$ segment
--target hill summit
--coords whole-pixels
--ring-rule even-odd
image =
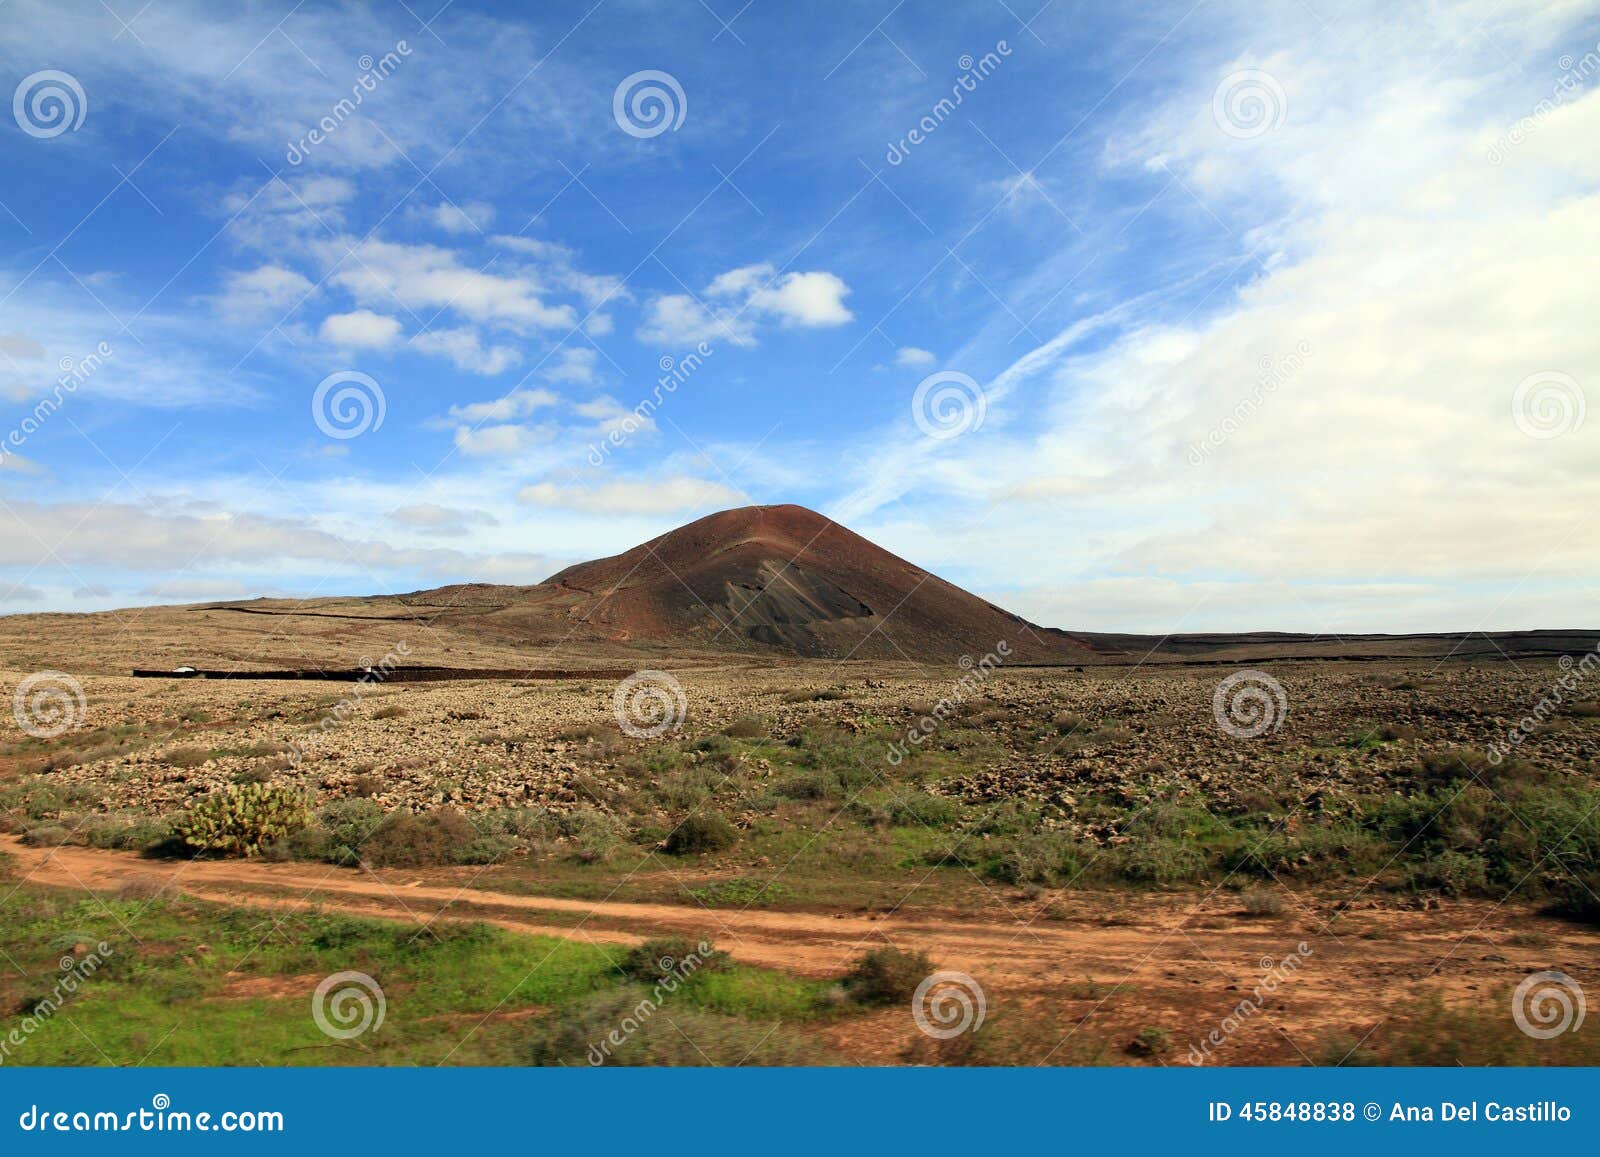
[[[808,657],[907,659],[985,654],[1004,641],[1013,655],[1056,660],[1085,653],[1082,645],[1060,631],[1038,627],[885,550],[815,511],[794,504],[735,508],[702,518],[614,556],[568,567],[535,588],[534,601],[559,603],[569,614],[618,642],[671,641],[698,647],[741,650],[768,648]]]

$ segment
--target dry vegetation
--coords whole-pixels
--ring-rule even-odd
[[[1555,664],[1301,664],[1274,666],[1291,706],[1282,729],[1250,741],[1223,735],[1212,717],[1212,691],[1225,669],[1001,669],[958,704],[949,699],[961,671],[806,666],[703,668],[682,673],[689,713],[681,729],[655,740],[628,738],[615,725],[611,682],[473,682],[369,687],[326,728],[348,685],[86,678],[86,725],[49,743],[20,737],[0,752],[0,825],[30,846],[82,845],[177,858],[246,852],[263,860],[416,870],[455,869],[468,890],[694,905],[705,912],[923,911],[938,919],[999,918],[1039,927],[1081,918],[1082,904],[1133,923],[1155,898],[1187,905],[1188,927],[1218,920],[1285,943],[1309,931],[1374,945],[1393,933],[1388,914],[1511,898],[1512,911],[1563,930],[1600,912],[1600,724],[1593,702],[1571,703],[1498,764],[1483,752],[1549,690]],[[1104,1023],[1051,1060],[1159,1063],[1227,1007],[1190,1006],[1170,1024],[1122,1025],[1104,998],[1063,1004],[1018,1004],[978,1036],[931,1052],[914,1038],[890,1058],[851,1038],[855,1021],[819,1029],[843,1055],[983,1064],[1042,1058],[1063,1035],[1063,1008]],[[1497,1056],[1470,1028],[1515,976],[1497,976],[1471,997],[1454,981],[1421,988],[1442,1004],[1408,1004],[1404,1019],[1380,1016],[1378,996],[1321,1023],[1290,1052],[1241,1051],[1229,1060],[1313,1061],[1382,1024],[1354,1060]],[[889,750],[926,716],[940,720],[929,736],[893,760]],[[1555,965],[1595,977],[1592,937]],[[604,1018],[601,998],[572,1015]],[[871,978],[843,980],[860,998]]]

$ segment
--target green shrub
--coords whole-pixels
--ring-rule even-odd
[[[674,973],[689,975],[703,971],[716,971],[728,968],[731,962],[727,953],[714,948],[708,939],[692,940],[682,935],[648,940],[627,951],[618,963],[619,970],[630,980],[653,984]]]
[[[664,850],[669,854],[676,855],[698,854],[720,851],[732,847],[737,841],[737,831],[725,817],[716,812],[694,812],[683,819],[667,837]]]
[[[1055,1020],[1037,1013],[1023,1014],[1001,1012],[987,1017],[981,1025],[945,1040],[915,1040],[907,1058],[913,1061],[956,1067],[1084,1066],[1108,1064],[1107,1050],[1104,1043],[1080,1026]]]
[[[859,957],[842,979],[842,984],[847,994],[860,1005],[886,1005],[909,1001],[920,983],[936,970],[926,953],[919,951],[910,952],[891,947],[872,949]]]
[[[688,890],[690,897],[703,904],[710,906],[733,906],[742,908],[778,902],[793,896],[793,890],[777,880],[763,881],[736,878],[715,882],[701,888]]]
[[[173,833],[193,851],[252,856],[260,854],[264,847],[286,838],[309,825],[311,817],[305,798],[298,790],[282,785],[251,783],[224,787],[200,799],[173,826]]]
[[[477,841],[478,833],[458,810],[446,808],[420,814],[403,810],[392,812],[379,824],[359,850],[360,858],[374,866],[423,867],[462,863]]]
[[[748,715],[732,722],[725,728],[723,733],[727,736],[735,738],[758,739],[766,738],[768,731],[768,725],[764,718],[754,715]]]
[[[796,1066],[832,1063],[833,1058],[822,1046],[779,1024],[754,1021],[683,1006],[670,996],[658,1006],[644,990],[630,987],[620,991],[599,994],[559,1010],[539,1022],[523,1052],[526,1062],[534,1065],[675,1066]]]

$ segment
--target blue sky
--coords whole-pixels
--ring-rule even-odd
[[[1036,621],[1082,629],[1347,631],[1594,625],[1599,391],[1600,11],[1594,3],[1177,5],[688,3],[253,5],[4,2],[0,7],[0,74],[15,96],[0,144],[0,611],[76,610],[274,594],[388,593],[464,580],[533,582],[572,561],[612,553],[711,510],[751,502],[802,502]]]

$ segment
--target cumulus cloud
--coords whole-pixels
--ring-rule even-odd
[[[342,348],[363,349],[387,349],[397,344],[402,333],[401,323],[395,318],[366,310],[358,310],[349,313],[330,315],[322,322],[319,333],[323,340]]]
[[[747,307],[776,317],[786,324],[804,327],[828,327],[841,325],[853,320],[853,315],[842,300],[851,291],[841,278],[827,272],[785,273],[768,284],[749,291],[746,297]]]
[[[464,454],[471,456],[503,456],[521,453],[539,442],[547,441],[554,436],[554,429],[517,424],[487,425],[472,428],[463,427],[457,430],[454,437],[455,446]]]
[[[446,507],[435,503],[419,503],[396,507],[387,517],[394,523],[442,537],[457,537],[466,535],[472,528],[498,525],[498,521],[490,514],[484,511]]]
[[[484,232],[492,223],[496,214],[494,207],[486,202],[476,201],[453,203],[446,201],[434,205],[418,206],[408,210],[408,216],[421,220],[447,233],[455,235]]]
[[[313,290],[313,283],[301,274],[280,265],[269,264],[247,271],[229,273],[225,276],[222,292],[213,299],[220,314],[230,322],[247,322],[261,320],[275,321]]]
[[[13,500],[0,505],[0,565],[24,566],[110,567],[119,571],[157,572],[162,583],[219,578],[203,572],[214,567],[307,565],[324,574],[357,577],[371,584],[374,572],[524,581],[549,574],[562,560],[521,552],[482,555],[440,548],[395,546],[364,533],[357,538],[328,531],[311,519],[279,517],[189,503],[153,501],[144,507],[126,503],[43,503]]]
[[[935,355],[929,351],[916,347],[900,347],[896,353],[895,362],[898,366],[913,368],[925,368],[934,364],[936,360]]]
[[[460,369],[484,376],[495,376],[522,362],[522,355],[515,347],[497,344],[485,345],[479,333],[470,327],[460,327],[452,329],[431,330],[416,334],[409,343],[417,351],[447,358]]]
[[[340,260],[348,247],[354,258],[339,265],[331,280],[365,303],[399,302],[410,310],[450,310],[472,322],[500,324],[519,333],[574,327],[579,318],[571,305],[548,303],[545,287],[528,274],[503,275],[465,266],[454,250],[427,244],[410,245],[377,239],[345,238],[320,246],[330,266]]]
[[[772,265],[763,263],[738,267],[714,277],[700,298],[687,293],[661,294],[647,300],[638,338],[656,345],[678,347],[706,342],[746,346],[755,345],[757,322],[772,319],[787,327],[817,328],[842,325],[854,319],[843,299],[851,290],[840,277],[825,271],[779,273]]]
[[[453,422],[470,425],[486,422],[507,422],[527,416],[539,410],[557,405],[560,400],[559,396],[548,390],[533,388],[519,388],[499,398],[488,401],[451,406],[447,414]]]

